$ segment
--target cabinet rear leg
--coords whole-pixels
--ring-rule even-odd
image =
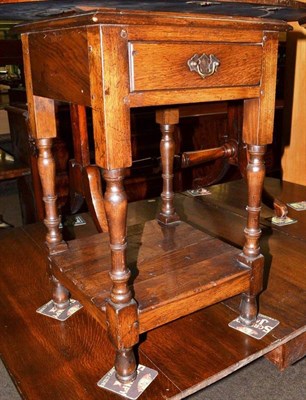
[[[59,228],[60,220],[56,203],[57,199],[55,185],[55,162],[52,153],[52,138],[46,139],[38,139],[36,141],[39,153],[38,162],[38,169],[41,181],[43,194],[43,198],[45,206],[45,216],[44,223],[47,228],[46,243],[50,255],[65,251],[67,248],[67,244],[62,239],[62,235]],[[67,289],[52,275],[52,270],[51,273],[51,278],[54,286],[53,295],[53,302],[57,309],[66,309],[70,303],[69,301],[70,295]]]
[[[174,223],[180,221],[180,217],[175,211],[173,202],[174,198],[173,185],[173,167],[175,148],[175,143],[173,137],[175,126],[179,121],[179,109],[161,109],[156,112],[156,121],[160,126],[162,134],[162,139],[160,145],[160,147],[162,166],[163,190],[161,194],[162,202],[161,211],[157,218],[158,221],[164,224]]]
[[[247,208],[248,214],[246,227],[244,231],[245,235],[245,244],[243,249],[243,253],[238,256],[238,261],[251,268],[250,287],[247,293],[242,294],[240,309],[240,320],[246,325],[250,325],[254,324],[257,318],[258,310],[257,297],[262,290],[263,282],[264,256],[260,254],[259,240],[261,235],[261,230],[259,226],[260,221],[261,199],[265,173],[264,157],[266,146],[260,145],[248,145],[249,159],[246,175],[248,188],[248,204]]]

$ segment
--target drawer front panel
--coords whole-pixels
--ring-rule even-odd
[[[261,45],[214,43],[171,43],[133,42],[129,44],[130,70],[130,86],[131,92],[155,90],[159,90],[222,87],[235,86],[254,86],[259,85],[261,76],[261,69],[262,49]],[[218,59],[220,64],[212,75],[202,78],[197,71],[191,71],[187,63],[195,54],[202,55],[205,53],[208,56],[213,55]]]

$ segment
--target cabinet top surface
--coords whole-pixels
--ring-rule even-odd
[[[0,5],[0,19],[4,20],[35,21],[43,19],[95,11],[101,8],[111,10],[121,10],[125,12],[131,12],[140,11],[148,13],[161,12],[180,14],[203,15],[219,15],[235,17],[247,17],[294,21],[298,20],[306,16],[306,5],[299,2],[288,0],[221,0],[203,1],[171,0],[165,1],[153,0],[147,1],[127,0],[123,1],[109,0],[88,0],[46,1],[4,0]]]

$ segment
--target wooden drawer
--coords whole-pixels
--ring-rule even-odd
[[[238,44],[197,42],[187,43],[137,42],[130,42],[129,47],[130,73],[130,88],[131,92],[139,91],[200,88],[239,86],[254,86],[259,85],[261,76],[261,69],[262,47],[260,44]],[[216,56],[220,63],[216,71],[213,75],[203,78],[196,71],[190,71],[189,67],[187,63],[195,54],[202,55],[203,53]]]

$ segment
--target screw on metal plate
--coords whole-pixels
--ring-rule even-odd
[[[70,298],[69,305],[65,309],[61,309],[57,308],[52,300],[42,306],[35,311],[38,313],[60,321],[65,321],[83,307],[77,300],[71,299]]]
[[[232,321],[228,324],[231,328],[235,329],[247,335],[259,340],[261,339],[274,329],[279,323],[279,321],[270,317],[260,314],[258,314],[257,318],[254,324],[250,326],[247,326],[242,323],[239,317]]]
[[[101,379],[97,384],[100,387],[120,395],[128,399],[135,400],[138,398],[157,376],[158,372],[142,365],[138,365],[137,371],[137,375],[136,379],[132,382],[128,384],[123,384],[119,382],[116,378],[115,368],[113,368],[104,376]]]
[[[186,191],[187,195],[194,197],[200,196],[204,196],[211,195],[211,192],[207,189],[200,187],[200,188],[188,190]]]

